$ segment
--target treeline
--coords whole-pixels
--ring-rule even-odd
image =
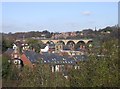
[[[112,32],[111,35],[116,37],[116,33],[118,32],[118,26],[114,26],[110,27],[108,25],[108,27],[101,29],[97,30],[89,29],[84,29],[81,31],[75,31],[76,34],[78,34],[74,37],[69,36],[71,37],[67,37],[67,39],[71,38],[69,39],[76,38],[93,38],[97,37],[98,39],[98,35],[101,37],[104,35],[100,33],[103,32],[107,32],[108,31]],[[24,37],[25,38],[38,37],[42,37],[43,35],[47,38],[51,38],[53,34],[61,34],[57,32],[56,33],[47,31],[47,30],[40,32],[38,31],[24,32],[11,33],[11,32],[7,34],[6,33],[2,33],[3,36],[13,39],[20,39]],[[82,32],[84,35],[81,35]]]
[[[46,38],[51,38],[52,35],[53,34],[46,30],[41,32],[37,31],[25,32],[19,32],[13,33],[11,32],[7,34],[6,33],[2,33],[3,36],[7,37],[11,37],[15,39],[27,38],[36,37],[42,37],[42,35],[45,35]]]

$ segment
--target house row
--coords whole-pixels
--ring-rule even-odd
[[[79,55],[67,56],[60,55],[57,53],[48,53],[50,52],[37,53],[32,50],[27,50],[22,53],[22,55],[21,55],[17,52],[15,52],[15,50],[9,48],[5,53],[9,55],[10,56],[13,63],[17,65],[26,66],[30,66],[28,67],[33,68],[36,64],[40,64],[49,65],[51,70],[51,72],[63,72],[68,70],[72,68],[76,68],[75,69],[79,68],[78,63],[81,61],[85,61],[87,60],[87,56],[83,55]]]
[[[87,60],[87,57],[84,55],[79,56],[81,55],[75,55],[71,57],[65,56],[60,56],[59,54],[55,53],[46,53],[48,52],[40,54],[33,51],[29,51],[27,50],[25,51],[24,52],[21,57],[22,62],[23,60],[24,65],[26,65],[30,67],[35,67],[33,66],[37,64],[35,63],[40,64],[41,64],[41,63],[45,65],[49,65],[51,69],[51,72],[62,72],[68,70],[69,70],[69,69],[74,67],[76,69],[80,67],[77,65],[78,62]]]

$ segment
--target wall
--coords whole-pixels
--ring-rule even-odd
[[[22,62],[23,60],[24,66],[26,65],[33,68],[33,65],[29,59],[27,58],[25,54],[22,54],[21,58]]]

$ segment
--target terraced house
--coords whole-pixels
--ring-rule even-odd
[[[51,72],[63,72],[68,70],[72,68],[75,68],[76,69],[80,67],[77,65],[78,62],[87,60],[87,57],[84,55],[79,56],[81,55],[75,55],[71,57],[65,56],[60,56],[59,54],[55,53],[46,53],[48,52],[40,54],[35,52],[31,50],[32,51],[24,51],[23,55],[22,53],[21,60],[23,61],[24,65],[26,65],[33,68],[36,64],[37,63],[43,63],[45,65],[49,65],[51,69]]]

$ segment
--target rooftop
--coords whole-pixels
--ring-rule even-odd
[[[87,57],[84,55],[76,55],[71,57],[63,56],[58,55],[60,54],[54,53],[46,53],[48,52],[40,54],[33,51],[25,51],[24,53],[31,62],[34,63],[41,62],[47,64],[74,64],[79,61],[83,61],[87,60]]]

